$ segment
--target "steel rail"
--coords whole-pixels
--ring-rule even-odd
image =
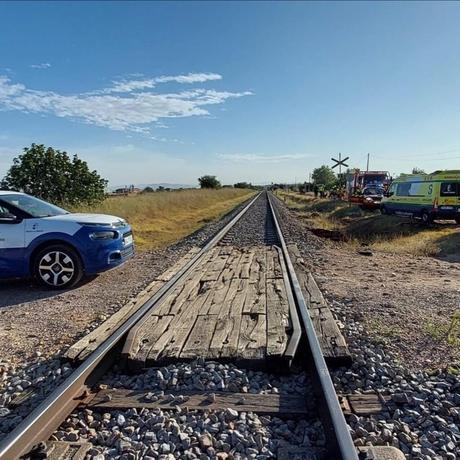
[[[306,334],[311,355],[313,359],[316,377],[321,389],[318,396],[322,398],[327,412],[327,417],[332,427],[332,430],[335,437],[337,453],[341,460],[358,460],[358,455],[354,445],[331,379],[328,368],[324,359],[318,339],[311,319],[309,314],[307,305],[297,278],[294,267],[290,258],[287,246],[281,230],[272,200],[270,192],[267,192],[268,200],[275,225],[282,248],[293,290]]]
[[[117,329],[62,383],[5,437],[0,444],[0,460],[14,460],[26,454],[38,443],[49,438],[67,416],[84,400],[88,390],[87,383],[96,372],[101,372],[105,369],[104,360],[121,342],[130,329],[147,314],[160,301],[173,289],[176,285],[199,261],[204,254],[216,245],[241,218],[262,194],[258,193],[237,215],[204,246],[198,254],[194,257],[169,281],[163,286]]]

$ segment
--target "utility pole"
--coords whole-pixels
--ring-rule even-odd
[[[369,170],[369,165],[370,153],[368,153],[367,156],[367,163],[366,172],[370,171]]]

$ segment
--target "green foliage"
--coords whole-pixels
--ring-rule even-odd
[[[234,188],[249,189],[253,188],[251,183],[243,182],[239,182],[234,184]]]
[[[154,192],[154,189],[152,187],[148,186],[146,187],[142,190],[142,193],[150,193]]]
[[[412,174],[426,174],[425,170],[422,169],[417,167],[414,167],[412,170]]]
[[[313,170],[312,176],[313,182],[317,185],[322,185],[326,187],[332,185],[336,181],[336,177],[334,173],[330,167],[323,164],[322,166]]]
[[[197,179],[199,183],[201,188],[206,189],[204,188],[211,189],[217,189],[221,187],[221,183],[217,180],[216,176],[206,175],[205,175]]]
[[[80,159],[75,154],[71,159],[68,154],[43,145],[32,144],[30,148],[24,148],[23,153],[13,160],[13,164],[0,184],[0,188],[21,191],[54,203],[75,205],[83,203],[94,203],[104,199],[107,181],[99,176],[96,171],[90,171],[86,162]]]

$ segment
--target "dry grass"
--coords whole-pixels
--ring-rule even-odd
[[[460,261],[460,228],[454,224],[447,223],[437,224],[427,227],[417,222],[413,222],[409,219],[396,216],[383,216],[377,211],[365,211],[356,206],[343,201],[326,199],[317,199],[313,197],[290,192],[279,192],[278,195],[289,207],[297,210],[300,217],[304,218],[312,228],[330,230],[342,233],[348,244],[356,247],[364,243],[376,250],[394,253],[403,253],[421,256],[440,256],[455,261]]]
[[[90,212],[108,214],[123,217],[132,225],[137,246],[141,250],[164,247],[194,232],[207,223],[222,216],[255,193],[249,190],[227,188],[218,190],[198,190],[194,189],[168,192],[161,192],[123,197],[109,197],[103,202],[95,206],[74,208],[73,212]]]

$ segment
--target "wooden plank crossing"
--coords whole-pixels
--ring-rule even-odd
[[[163,410],[173,410],[178,406],[182,408],[186,407],[190,410],[223,410],[230,408],[240,412],[255,412],[259,414],[268,414],[280,416],[291,416],[295,415],[304,416],[310,414],[313,408],[313,404],[306,395],[302,395],[286,393],[272,394],[262,394],[221,392],[207,393],[194,391],[168,392],[167,396],[155,396],[154,392],[124,389],[107,389],[99,391],[86,407],[93,409],[102,409],[107,410],[137,408],[146,408],[150,409],[159,408]]]
[[[132,315],[166,283],[196,255],[201,250],[197,247],[193,247],[192,249],[168,269],[153,280],[144,290],[131,300],[104,322],[69,348],[64,355],[64,358],[73,361],[83,361],[124,322]]]
[[[211,359],[244,362],[251,367],[264,368],[277,360],[283,360],[289,342],[291,327],[290,310],[286,285],[281,264],[283,255],[279,248],[270,246],[239,248],[228,246],[217,246],[211,250],[187,276],[141,324],[130,331],[122,353],[133,370],[175,360],[190,360],[200,357]]]
[[[346,342],[328,305],[316,283],[312,274],[306,267],[298,248],[295,244],[287,246],[289,253],[310,314],[324,357],[329,364],[338,365],[349,365],[351,362],[351,356]]]

